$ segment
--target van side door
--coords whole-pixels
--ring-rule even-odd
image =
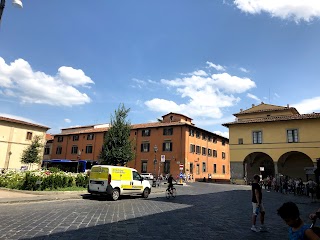
[[[143,191],[143,185],[141,180],[142,178],[138,172],[136,171],[132,171],[132,193],[142,193]]]

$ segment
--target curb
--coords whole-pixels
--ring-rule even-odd
[[[43,196],[52,195],[57,195],[74,194],[83,194],[87,193],[87,190],[79,191],[35,191],[23,190],[11,189],[0,187],[0,190],[4,190],[5,191],[21,193],[35,195],[45,195]]]

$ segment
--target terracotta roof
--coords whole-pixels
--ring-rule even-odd
[[[98,124],[93,124],[95,125],[90,125],[80,126],[76,126],[65,128],[60,129],[62,130],[75,129],[79,128],[83,128],[94,127],[96,125],[100,125]]]
[[[233,115],[235,116],[247,114],[262,112],[278,111],[288,110],[288,109],[292,110],[298,114],[298,110],[297,112],[296,108],[292,107],[289,108],[285,107],[280,107],[282,108],[278,108],[272,109],[273,108],[268,109],[264,109],[252,111],[247,111],[250,109],[234,114]]]
[[[48,141],[54,139],[54,136],[50,134],[47,133],[46,136],[46,141]]]
[[[108,131],[109,128],[91,128],[93,129],[88,129],[77,131],[65,133],[54,134],[54,136],[72,135],[80,134],[91,133],[104,132]]]
[[[193,119],[185,115],[178,113],[170,112],[170,113],[163,115],[162,118],[168,115],[173,114],[182,116],[190,119],[193,120]]]
[[[20,120],[4,117],[0,116],[0,121],[4,121],[14,123],[25,125],[41,128],[46,129],[48,129],[46,130],[51,129],[49,127],[41,125],[28,122]]]
[[[255,123],[269,122],[282,121],[298,120],[313,119],[320,119],[320,113],[313,113],[309,114],[297,114],[286,116],[273,116],[262,118],[256,118],[239,120],[232,122],[222,124],[222,125],[227,127],[230,125],[238,124]]]
[[[191,125],[193,124],[189,124],[186,122],[153,122],[151,123],[134,124],[131,127],[131,129],[150,128],[159,127],[173,126],[182,125]]]

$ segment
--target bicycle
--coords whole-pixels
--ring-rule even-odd
[[[169,199],[171,198],[169,197],[175,198],[176,196],[176,188],[172,187],[171,189],[167,188],[166,191],[166,198]]]

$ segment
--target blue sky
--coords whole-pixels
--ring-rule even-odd
[[[49,133],[57,133],[64,127],[110,122],[110,117],[122,102],[130,110],[129,119],[133,124],[154,121],[169,112],[178,112],[191,117],[197,126],[227,136],[228,129],[220,124],[234,120],[233,114],[262,102],[285,106],[289,104],[296,107],[300,113],[320,112],[320,78],[320,3],[316,0],[184,0],[140,1],[124,0],[94,0],[84,3],[74,0],[63,1],[23,0],[23,9],[15,8],[7,1],[0,28],[0,115],[39,123],[50,127]]]

